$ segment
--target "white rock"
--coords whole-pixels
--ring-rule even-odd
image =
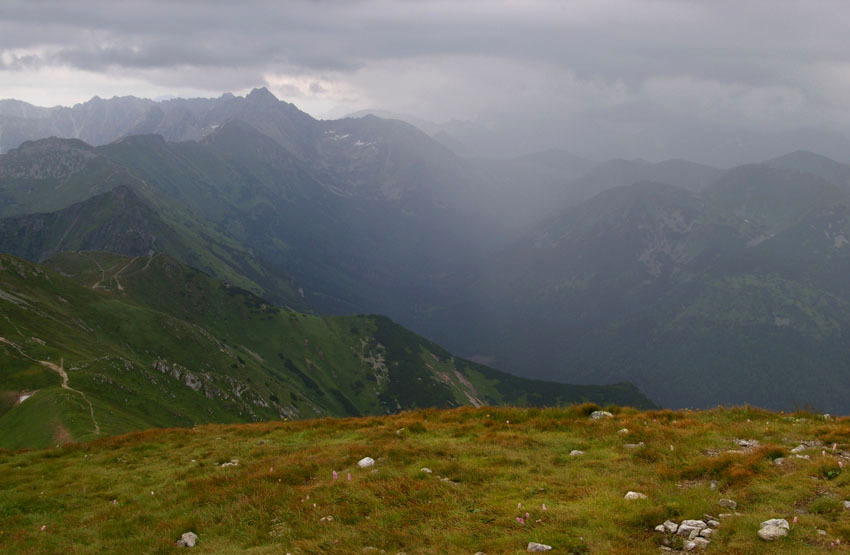
[[[420,472],[428,474],[432,474],[432,470],[431,469],[427,467],[422,467],[424,468],[421,468]]]
[[[696,528],[699,530],[704,530],[708,525],[704,521],[700,520],[683,520],[680,526],[688,526]]]
[[[220,465],[221,468],[237,466],[239,465],[239,463],[238,459],[233,459],[229,462],[227,462]]]
[[[696,526],[692,524],[688,524],[696,521],[683,521],[679,526],[676,534],[689,540],[693,540],[694,538],[698,537],[703,528],[704,528],[705,524],[703,522],[703,527]]]
[[[370,457],[364,457],[364,458],[359,461],[358,460],[357,466],[361,468],[369,468],[375,465],[375,460]]]
[[[776,466],[781,466],[784,464],[785,458],[781,457],[780,457],[773,460],[773,464],[778,465]]]
[[[696,549],[698,544],[694,541],[687,541],[684,545],[684,550],[687,551],[692,551]]]
[[[552,546],[535,542],[529,542],[527,549],[528,552],[544,552],[552,550]]]
[[[810,455],[800,455],[798,454],[794,456],[798,459],[810,460]]]
[[[824,530],[822,530],[818,529],[817,531],[818,535],[826,536],[827,534],[828,533]]]
[[[717,528],[720,524],[720,522],[716,520],[710,519],[706,521],[708,525],[712,528]]]
[[[333,521],[333,516],[330,515],[320,518],[320,522],[328,522]]]
[[[195,533],[191,532],[186,533],[182,534],[181,539],[176,542],[178,546],[187,547],[194,547],[198,541],[198,537]]]
[[[589,416],[593,420],[600,420],[605,418],[609,418],[613,417],[613,413],[606,411],[595,411]]]
[[[843,504],[844,509],[850,510],[850,500],[846,500],[848,501],[844,501]]]
[[[703,537],[698,537],[689,542],[690,543],[695,543],[697,549],[705,549],[711,541]]]
[[[721,499],[718,501],[718,505],[732,510],[735,511],[737,507],[737,503],[734,501],[730,499]]]
[[[667,531],[664,525],[663,524],[659,524],[661,525],[656,526],[654,530],[657,532],[662,533],[666,533]]]
[[[785,519],[771,519],[761,523],[758,533],[760,538],[766,541],[774,541],[786,536],[791,527]]]
[[[622,429],[618,430],[618,434],[624,435],[629,433],[629,430],[626,428],[620,428]]]
[[[672,534],[676,533],[677,529],[678,529],[678,525],[675,521],[668,520],[663,523],[663,525],[666,531]]]
[[[648,497],[644,494],[638,492],[630,491],[625,494],[624,498],[628,500],[632,500],[645,499]]]
[[[570,456],[573,457],[577,456],[581,456],[585,454],[584,451],[578,450],[573,450],[570,452]]]
[[[802,453],[807,448],[802,444],[798,446],[792,449],[791,448],[791,453],[795,454],[800,453]]]
[[[623,445],[624,448],[629,449],[636,449],[641,448],[645,446],[645,442],[640,442],[638,443],[628,443]]]
[[[714,532],[711,528],[707,528],[700,531],[699,535],[704,538],[709,539],[710,539],[712,535]]]

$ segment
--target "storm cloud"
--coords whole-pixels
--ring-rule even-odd
[[[477,119],[498,133],[513,134],[523,150],[558,145],[591,156],[689,157],[723,164],[724,158],[705,153],[729,142],[776,142],[775,148],[817,146],[842,136],[850,125],[850,50],[846,46],[850,25],[846,1],[735,1],[595,0],[586,2],[485,0],[451,1],[388,1],[384,0],[255,2],[207,1],[5,1],[0,6],[0,96],[42,104],[70,104],[97,95],[214,95],[261,86],[317,116],[374,107],[432,120]],[[845,148],[839,139],[832,150]]]

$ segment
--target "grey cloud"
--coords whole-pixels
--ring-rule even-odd
[[[589,139],[624,153],[640,152],[639,144],[678,144],[671,138],[706,126],[757,133],[822,126],[843,132],[850,123],[850,113],[844,101],[850,93],[850,52],[845,45],[850,29],[844,0],[685,0],[533,1],[465,0],[410,1],[370,0],[344,1],[113,1],[5,0],[0,7],[0,72],[62,66],[89,72],[139,77],[159,87],[190,88],[221,92],[265,84],[277,78],[276,92],[304,103],[335,100],[359,108],[375,106],[438,120],[454,117],[501,117],[505,125],[544,129],[553,137],[586,132]],[[640,128],[665,136],[641,140]]]

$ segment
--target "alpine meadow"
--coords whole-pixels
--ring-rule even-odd
[[[248,2],[8,0],[0,5],[0,553],[500,554],[505,553],[817,553],[850,548],[850,314],[850,24],[840,0],[739,2],[400,0]]]

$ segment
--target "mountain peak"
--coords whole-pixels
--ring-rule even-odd
[[[265,86],[260,88],[255,88],[246,96],[246,100],[251,102],[258,103],[265,105],[276,105],[279,101]]]

